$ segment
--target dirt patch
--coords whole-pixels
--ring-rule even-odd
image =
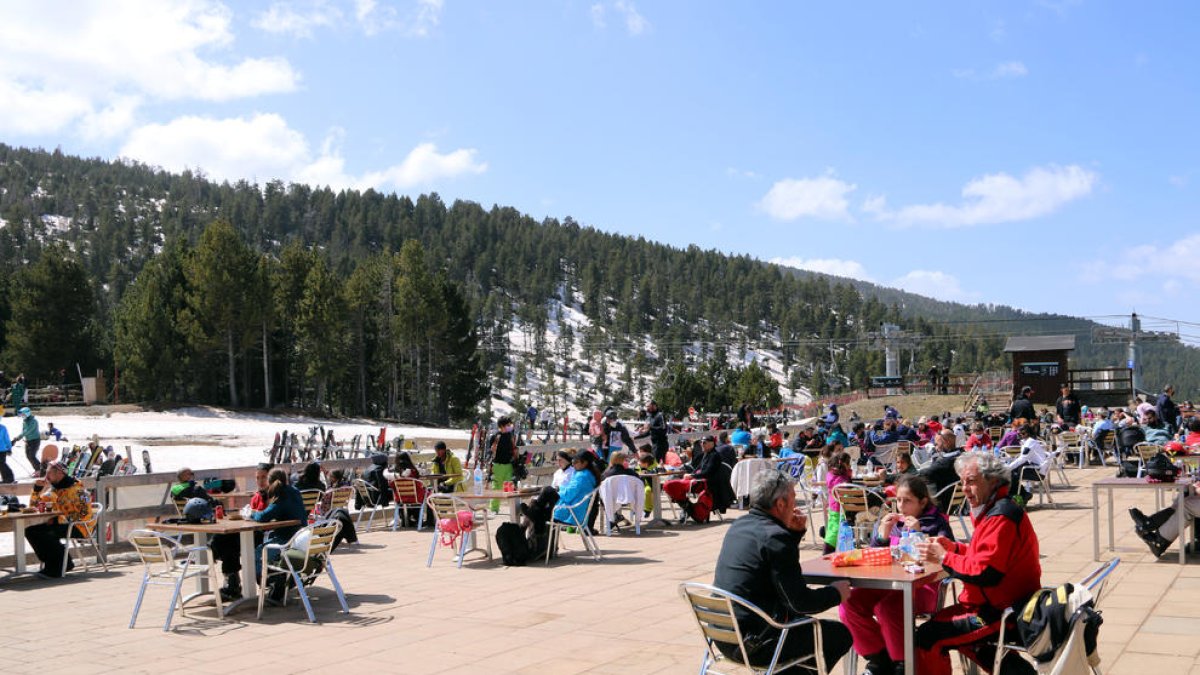
[[[856,411],[863,419],[874,420],[882,417],[884,404],[889,405],[897,409],[903,417],[914,420],[922,416],[930,416],[948,411],[955,415],[963,414],[963,404],[966,397],[962,395],[938,395],[914,394],[871,398],[839,406],[842,421],[848,419],[852,411]]]

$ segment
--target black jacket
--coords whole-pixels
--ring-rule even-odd
[[[664,455],[669,446],[667,426],[664,414],[659,410],[648,417],[647,424],[647,433],[637,436],[638,439],[648,435],[656,454],[661,450]]]
[[[713,501],[713,509],[722,511],[728,508],[735,498],[731,483],[731,467],[723,461],[720,452],[715,449],[711,452],[704,453],[694,474],[694,478],[705,479]]]
[[[1056,409],[1058,416],[1062,418],[1065,423],[1073,425],[1079,424],[1081,420],[1081,405],[1077,397],[1072,390],[1065,396],[1060,396],[1056,401]]]
[[[1033,403],[1026,397],[1020,395],[1012,404],[1009,413],[1011,419],[1016,419],[1023,418],[1031,422],[1036,421],[1037,419]]]
[[[729,526],[716,565],[714,586],[744,598],[778,621],[783,622],[822,612],[839,604],[841,595],[832,587],[808,588],[799,561],[800,535],[788,530],[770,514],[755,508]],[[756,616],[735,606],[739,627],[751,653],[777,640],[778,633]]]
[[[1173,401],[1167,393],[1163,392],[1156,401],[1156,411],[1160,420],[1169,426],[1172,431],[1178,429],[1177,422],[1180,416],[1180,412],[1178,406]]]

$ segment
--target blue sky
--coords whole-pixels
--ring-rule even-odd
[[[214,178],[297,181],[416,194],[437,190],[443,198],[495,203],[683,246],[691,244],[869,280],[951,300],[994,303],[1087,316],[1131,311],[1191,321],[1199,319],[1189,300],[1200,275],[1198,96],[1197,9],[1193,3],[1002,2],[880,3],[548,1],[535,3],[386,1],[3,3],[0,21],[0,141],[92,156],[129,157],[168,168],[199,167]]]

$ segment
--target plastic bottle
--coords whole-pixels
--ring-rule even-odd
[[[484,479],[481,467],[476,466],[473,473],[474,491],[474,495],[482,495],[483,491],[483,485]]]
[[[855,542],[853,530],[847,521],[843,520],[839,526],[836,549],[838,552],[855,550]]]

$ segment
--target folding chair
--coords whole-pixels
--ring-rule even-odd
[[[178,539],[145,529],[139,529],[130,533],[129,540],[137,553],[144,567],[144,572],[129,625],[133,630],[148,585],[160,585],[173,587],[173,594],[163,629],[168,632],[177,606],[182,612],[186,602],[193,597],[181,598],[183,584],[186,579],[209,575],[211,584],[215,587],[220,583],[216,565],[201,564],[207,551],[205,546],[185,547]],[[223,615],[223,607],[220,594],[214,593],[218,616]]]
[[[573,504],[560,504],[555,508],[562,507],[567,510],[570,522],[563,522],[553,518],[549,521],[549,538],[546,553],[545,563],[548,565],[551,555],[556,555],[559,541],[559,533],[564,529],[572,527],[576,528],[587,550],[592,556],[595,561],[601,560],[602,555],[594,536],[587,524],[587,515],[594,506],[599,492],[597,488]],[[586,504],[582,521],[576,516],[576,508]]]
[[[814,669],[818,675],[826,675],[825,660],[822,650],[821,627],[819,620],[811,616],[788,623],[780,623],[743,598],[710,585],[689,582],[680,585],[680,594],[688,603],[695,617],[706,644],[699,675],[718,672],[713,667],[723,661],[730,662],[740,668],[749,669],[751,673],[768,675],[798,666]],[[771,661],[765,665],[751,663],[748,650],[734,614],[735,605],[754,614],[772,628],[781,631]],[[807,627],[812,626],[814,650],[812,654],[780,662],[781,651],[791,630]],[[737,646],[737,656],[728,657],[718,649],[718,644]]]
[[[395,478],[392,483],[394,501],[394,514],[392,526],[393,531],[401,529],[406,521],[410,510],[415,508],[418,512],[418,518],[417,531],[423,527],[424,505],[424,485],[416,478]]]
[[[72,552],[82,548],[82,542],[86,542],[92,549],[98,562],[102,565],[104,570],[108,572],[108,566],[98,544],[98,537],[104,532],[99,525],[104,506],[98,503],[91,503],[88,518],[80,520],[72,520],[68,519],[64,545],[65,548],[61,575],[65,576],[68,566],[72,559]],[[86,571],[91,565],[84,560],[81,551],[75,556]],[[78,532],[79,537],[72,536]]]
[[[287,575],[289,581],[294,583],[311,623],[317,623],[306,587],[311,585],[322,572],[327,572],[343,611],[348,614],[349,610],[342,588],[336,576],[330,556],[333,542],[341,526],[339,521],[329,520],[302,528],[285,544],[265,544],[262,551],[262,572],[259,585],[257,617],[261,620],[267,594],[269,576],[273,573]],[[279,557],[274,563],[269,560],[270,551],[279,551]],[[286,607],[288,594],[285,589],[283,603]]]
[[[492,558],[490,530],[487,503],[483,502],[473,505],[465,500],[452,494],[444,494],[430,493],[426,499],[426,504],[433,515],[434,523],[433,534],[427,561],[427,567],[431,566],[439,543],[444,537],[458,537],[457,566],[461,569],[466,553],[477,550],[485,553],[488,559]],[[458,514],[461,510],[471,514],[472,522],[470,531],[443,532],[443,523],[458,523]],[[477,546],[469,547],[481,522],[486,549],[482,549]]]

